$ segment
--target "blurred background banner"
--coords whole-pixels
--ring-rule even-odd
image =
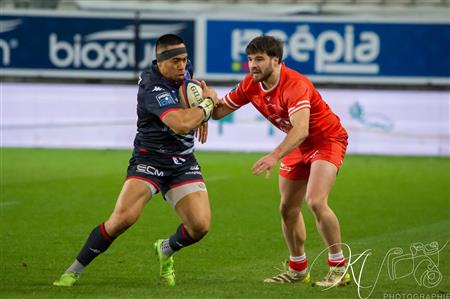
[[[287,66],[309,77],[338,116],[349,133],[349,153],[364,154],[449,156],[450,72],[450,22],[447,2],[441,1],[433,7],[422,7],[416,0],[408,6],[384,4],[367,6],[353,0],[352,5],[334,5],[335,1],[310,6],[300,5],[189,3],[173,3],[106,1],[53,1],[54,6],[66,7],[52,10],[38,6],[38,1],[0,0],[0,59],[1,147],[121,148],[131,148],[136,129],[136,84],[139,73],[149,67],[154,57],[155,40],[163,34],[176,33],[185,40],[194,67],[196,79],[204,79],[223,96],[249,72],[245,48],[251,39],[262,34],[276,36],[284,42],[284,61]],[[208,142],[197,146],[198,150],[229,151],[270,151],[282,141],[285,135],[272,126],[248,105],[220,121],[211,121]],[[26,2],[40,9],[17,9],[18,4]],[[40,2],[48,6],[49,0]]]
[[[7,112],[2,119],[2,145],[8,147],[106,148],[131,148],[136,129],[136,115],[135,106],[137,85],[79,84],[49,84],[3,83],[2,88],[2,108]],[[323,97],[340,118],[349,135],[349,153],[363,154],[448,156],[450,143],[449,132],[449,91],[415,91],[319,88]],[[269,151],[276,147],[285,137],[284,133],[275,128],[251,105],[247,105],[219,121],[210,120],[208,142],[202,145],[197,143],[198,150],[231,151]],[[231,87],[216,87],[220,97],[230,91]]]
[[[395,21],[391,19],[343,17],[313,17],[307,16],[248,19],[234,19],[230,17],[190,16],[183,18],[181,14],[171,15],[134,12],[51,12],[47,11],[21,12],[4,10],[0,16],[0,60],[1,76],[54,77],[119,79],[124,80],[137,78],[138,72],[148,66],[154,58],[154,44],[158,36],[168,33],[179,34],[186,42],[198,77],[218,81],[240,80],[248,70],[244,48],[252,38],[262,34],[273,35],[285,42],[285,61],[288,66],[305,74],[318,83],[388,84],[450,85],[450,21],[410,20]]]
[[[3,13],[0,17],[0,63],[2,75],[14,75],[52,77],[56,76],[81,78],[90,78],[131,79],[137,77],[137,72],[149,66],[154,58],[154,48],[157,37],[167,33],[175,33],[180,35],[187,43],[189,54],[194,52],[194,20],[161,16],[160,18],[141,18],[139,14],[127,13],[104,14],[100,13],[21,13]]]
[[[289,67],[296,69],[317,81],[324,82],[360,82],[369,83],[373,82],[424,83],[447,84],[450,76],[450,25],[443,23],[404,21],[382,21],[345,18],[307,17],[298,17],[285,20],[269,20],[265,19],[253,20],[240,19],[236,20],[223,19],[207,21],[206,75],[222,78],[237,79],[248,72],[247,58],[245,52],[246,45],[255,37],[262,34],[275,36],[285,42],[285,55],[284,60]]]

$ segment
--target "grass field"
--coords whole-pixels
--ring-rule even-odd
[[[19,149],[1,149],[0,247],[0,298],[259,298],[358,298],[358,289],[355,283],[348,287],[324,291],[305,285],[264,285],[262,279],[277,273],[276,269],[288,255],[281,233],[278,205],[277,177],[274,173],[269,180],[251,175],[250,167],[261,155],[253,153],[197,153],[209,191],[212,210],[211,230],[203,241],[176,254],[177,287],[168,288],[158,284],[158,266],[150,246],[155,239],[172,234],[179,223],[175,214],[159,195],[151,200],[139,221],[84,271],[79,285],[69,289],[53,288],[52,283],[74,259],[90,231],[109,215],[122,185],[130,151]],[[371,249],[362,272],[362,285],[374,287],[371,298],[450,298],[450,244],[445,245],[449,238],[449,158],[348,156],[330,199],[330,204],[340,219],[343,238],[355,255]],[[311,214],[305,206],[304,213],[308,231],[307,252],[310,264],[323,248]],[[436,254],[416,255],[415,266],[419,265],[415,272],[409,254],[412,243],[428,244],[435,240],[441,249],[438,264]],[[388,267],[392,262],[382,264],[385,254],[394,246],[403,249],[404,258],[396,264],[397,275],[391,279],[388,274]],[[325,274],[326,255],[321,255],[312,269],[312,277],[317,279]],[[426,271],[426,264],[418,261],[434,263],[436,267],[430,269],[428,285],[420,285],[412,276],[412,272],[419,276]],[[363,263],[361,259],[353,265],[358,278]],[[361,289],[361,297],[367,297],[371,289]]]

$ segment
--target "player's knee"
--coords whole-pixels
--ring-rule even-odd
[[[308,206],[313,213],[317,216],[321,215],[327,208],[326,199],[320,198],[311,197],[307,197],[306,200]]]
[[[294,217],[299,215],[300,211],[300,207],[295,205],[287,204],[286,203],[282,201],[279,208],[280,210],[280,214],[284,221],[285,220],[291,219]]]
[[[138,217],[132,213],[127,212],[123,212],[121,213],[115,213],[111,218],[112,230],[116,231],[116,232],[120,233],[126,230],[130,227],[137,221]]]
[[[208,233],[209,229],[209,219],[204,219],[200,220],[197,220],[191,223],[189,227],[191,231],[191,237],[196,240],[200,240],[202,238]]]

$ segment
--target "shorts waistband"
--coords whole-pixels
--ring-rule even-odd
[[[178,154],[162,153],[150,150],[150,149],[139,147],[140,148],[135,148],[135,153],[149,155],[156,155],[161,157],[170,158],[189,158],[193,156],[194,154],[195,153],[185,154]]]

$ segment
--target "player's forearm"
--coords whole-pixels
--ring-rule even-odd
[[[199,108],[190,108],[188,109],[184,109],[177,111],[172,114],[168,124],[171,130],[172,130],[177,134],[183,135],[188,133],[192,130],[198,127],[202,124],[204,116],[203,110]]]
[[[204,113],[202,109],[200,108],[191,108],[184,111],[186,112],[183,116],[183,120],[184,126],[187,132],[186,133],[198,127],[203,123],[204,117]]]
[[[279,144],[272,152],[273,155],[279,160],[286,156],[288,154],[293,150],[299,146],[308,136],[308,131],[303,128],[295,128],[295,127],[290,130],[285,138],[282,143]]]
[[[232,110],[225,105],[222,101],[219,101],[215,107],[213,111],[212,117],[214,120],[218,120],[233,112],[233,110]]]

